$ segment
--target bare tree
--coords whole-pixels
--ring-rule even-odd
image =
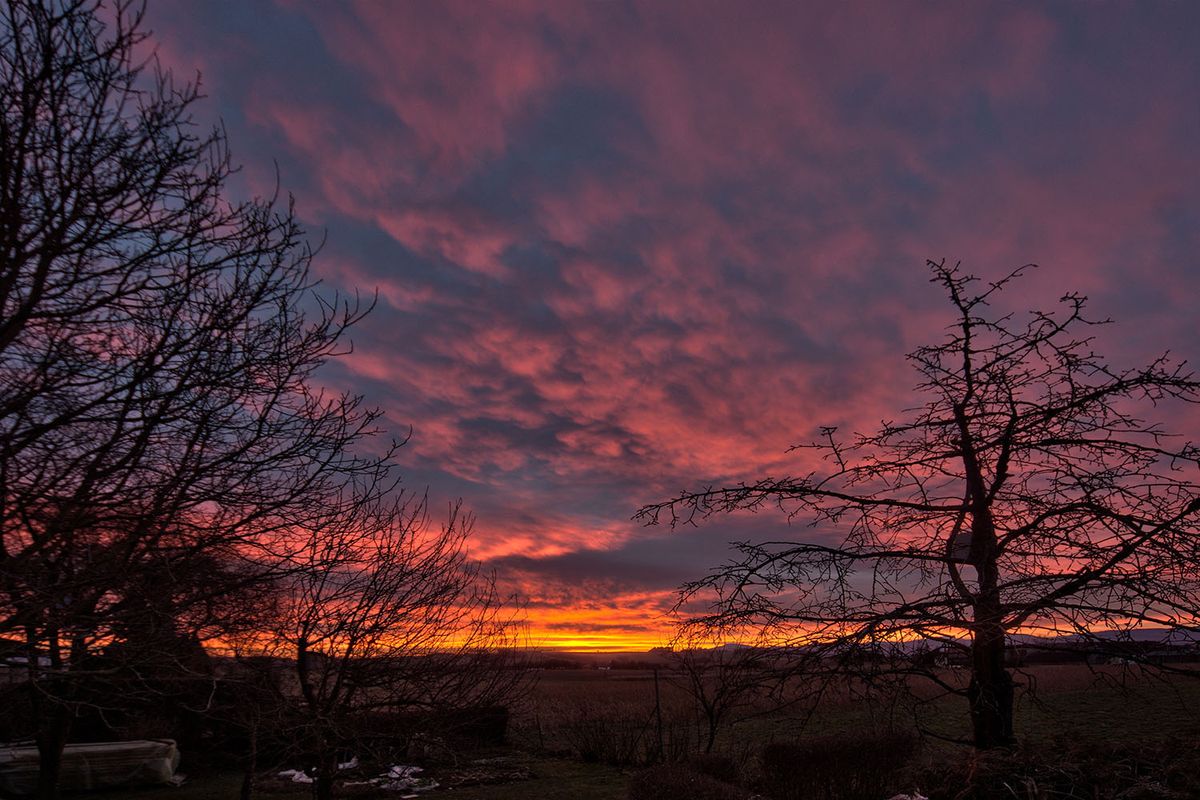
[[[346,502],[334,503],[339,510],[298,536],[303,540],[292,547],[296,569],[276,583],[274,618],[238,646],[244,662],[274,669],[280,662],[290,664],[292,679],[280,682],[276,702],[291,722],[313,771],[315,797],[332,798],[340,752],[368,753],[372,745],[364,730],[381,721],[395,732],[419,719],[428,723],[505,704],[524,686],[527,676],[519,657],[519,619],[497,594],[493,583],[468,557],[465,543],[473,522],[456,504],[440,526],[432,526],[425,499],[381,494],[371,487],[356,489],[352,513],[345,513]]]
[[[793,679],[797,662],[787,658],[769,645],[757,646],[736,642],[715,642],[710,638],[701,638],[699,630],[686,629],[677,641],[669,659],[671,669],[667,674],[667,680],[691,697],[702,720],[700,743],[705,753],[711,753],[721,729],[739,718],[748,718],[770,711],[776,711],[798,699]]]
[[[811,540],[738,544],[739,557],[684,589],[688,596],[712,599],[711,612],[695,621],[702,626],[748,626],[765,631],[779,641],[832,652],[882,652],[914,639],[969,642],[970,686],[949,688],[968,696],[975,746],[986,749],[1011,742],[1013,682],[1005,663],[1006,643],[1014,632],[1103,642],[1139,627],[1182,628],[1195,625],[1200,607],[1199,450],[1141,415],[1165,401],[1198,402],[1200,384],[1184,365],[1164,355],[1142,367],[1117,370],[1094,352],[1082,296],[1067,294],[1058,313],[1033,312],[1025,316],[989,313],[989,302],[1026,269],[984,286],[956,266],[930,262],[934,282],[945,289],[956,315],[945,340],[911,353],[926,403],[876,431],[845,439],[829,428],[812,448],[825,458],[826,470],[692,492],[641,509],[636,516],[648,523],[690,524],[713,513],[774,507],[815,527]]]
[[[109,646],[146,607],[134,601],[151,573],[172,578],[156,598],[179,625],[195,623],[197,633],[213,629],[217,597],[246,586],[287,561],[276,534],[338,510],[325,505],[347,483],[379,479],[394,446],[378,445],[371,457],[358,444],[375,433],[378,414],[353,395],[327,395],[312,385],[313,370],[345,349],[344,333],[366,311],[358,302],[320,295],[308,273],[312,253],[290,208],[271,198],[232,203],[223,192],[233,170],[222,131],[198,128],[190,115],[199,95],[196,85],[179,85],[136,55],[145,41],[139,6],[117,0],[108,7],[92,0],[13,0],[0,13],[0,633],[17,632],[27,645],[28,682],[36,703],[43,797],[55,796],[58,765],[91,655]]]

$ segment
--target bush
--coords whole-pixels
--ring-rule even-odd
[[[917,742],[910,734],[884,733],[818,737],[800,742],[771,744],[761,753],[762,791],[773,800],[879,800],[895,793],[903,771],[917,751]]]
[[[745,800],[747,793],[736,787],[699,772],[687,766],[676,764],[654,766],[634,774],[629,783],[629,800]]]
[[[505,743],[509,720],[509,710],[503,706],[489,706],[449,710],[437,714],[432,717],[433,727],[454,741],[465,745],[478,746],[499,746]]]
[[[590,706],[580,706],[576,717],[563,726],[562,735],[583,761],[623,765],[645,763],[645,755],[648,726],[646,721],[614,710]]]
[[[724,783],[735,784],[739,783],[740,773],[738,765],[733,759],[725,755],[708,753],[710,754],[697,754],[688,759],[687,765],[695,772],[708,776]]]
[[[634,705],[580,701],[561,711],[563,717],[555,727],[555,731],[583,761],[604,763],[616,766],[641,766],[663,760],[673,762],[686,760],[696,737],[691,725],[670,719],[663,721],[661,750],[656,722],[652,710]]]
[[[1046,797],[1058,800],[1183,800],[1200,796],[1200,746],[1185,739],[1154,744],[1088,745],[1067,741],[1036,745],[1025,744],[1013,750],[974,754],[952,765],[926,769],[916,781],[933,800],[1039,800]]]

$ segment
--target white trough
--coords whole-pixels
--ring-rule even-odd
[[[64,751],[59,784],[63,791],[74,791],[177,782],[175,772],[179,762],[179,754],[174,740],[139,740],[105,743],[68,744]],[[0,793],[27,795],[35,793],[38,773],[38,754],[35,745],[0,746]]]

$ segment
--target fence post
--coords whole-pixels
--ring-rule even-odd
[[[664,744],[659,683],[659,670],[656,666],[653,670],[655,701],[655,711],[658,751],[658,760],[664,760]]]

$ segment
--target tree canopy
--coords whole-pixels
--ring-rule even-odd
[[[150,55],[139,3],[86,0],[18,0],[0,10],[0,633],[19,641],[27,667],[20,686],[34,705],[31,725],[41,756],[40,793],[55,796],[58,760],[77,711],[99,695],[82,690],[100,673],[154,671],[174,657],[166,648],[251,628],[309,588],[342,582],[341,595],[307,594],[309,620],[344,612],[354,590],[373,617],[352,630],[377,645],[383,626],[394,634],[419,586],[426,648],[452,635],[454,624],[484,626],[492,606],[468,602],[478,573],[466,556],[464,518],[455,513],[441,537],[424,539],[425,502],[400,494],[391,456],[401,443],[381,435],[380,413],[356,394],[326,391],[315,376],[323,364],[349,350],[348,331],[370,310],[371,302],[327,292],[309,272],[314,253],[287,197],[232,198],[228,183],[235,170],[222,127],[203,127],[193,115],[202,95],[196,83],[177,83]],[[350,557],[379,560],[362,576]]]
[[[636,517],[648,523],[693,524],[714,514],[773,507],[814,529],[808,541],[741,542],[738,557],[684,588],[685,598],[711,601],[710,612],[690,621],[695,626],[768,629],[777,641],[832,653],[865,648],[904,648],[919,640],[967,650],[972,670],[969,687],[945,686],[969,697],[977,746],[1004,744],[1012,738],[1012,681],[1004,664],[1006,643],[1015,633],[1089,641],[1100,647],[1139,628],[1194,630],[1200,603],[1200,449],[1146,416],[1165,401],[1200,402],[1200,383],[1186,365],[1165,354],[1140,367],[1115,368],[1094,350],[1093,325],[1081,295],[1067,294],[1054,312],[994,313],[989,303],[1031,267],[1024,267],[995,282],[983,283],[956,265],[929,261],[933,281],[945,291],[954,314],[945,339],[909,354],[925,402],[872,432],[846,437],[834,428],[822,429],[821,439],[799,449],[818,453],[826,467],[802,474],[682,493],[673,499],[641,508]]]

